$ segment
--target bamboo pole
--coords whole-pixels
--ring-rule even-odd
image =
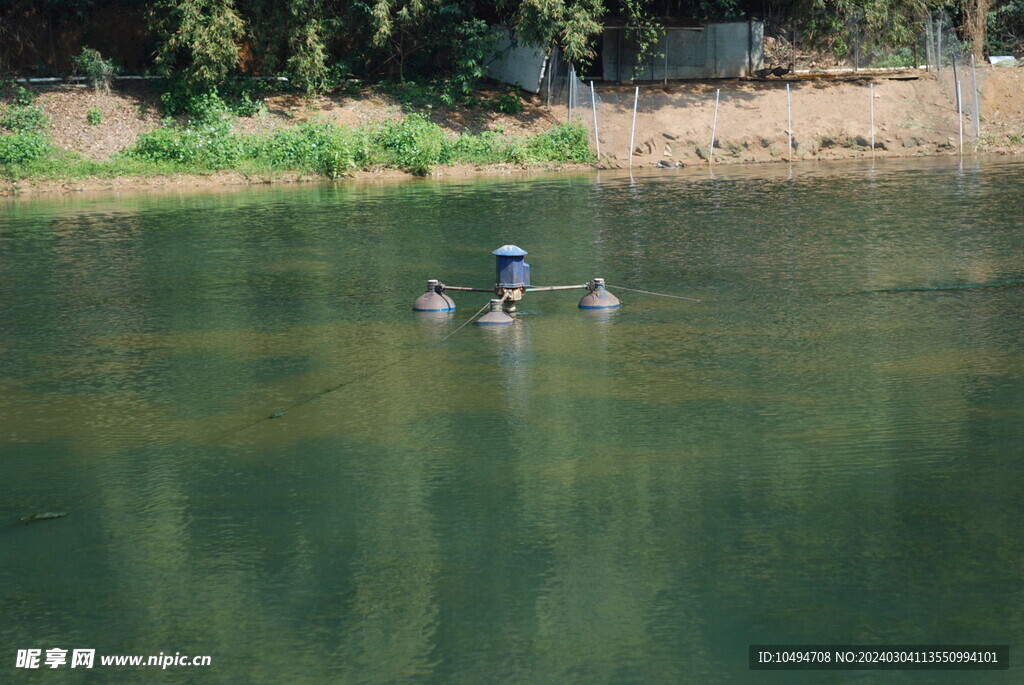
[[[594,124],[594,132],[596,151],[598,159],[600,159],[600,148],[598,122],[596,104],[596,98],[593,83],[591,79],[590,84],[592,103],[593,118]]]

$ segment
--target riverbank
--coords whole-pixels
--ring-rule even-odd
[[[941,82],[930,72],[911,71],[791,76],[785,79],[712,81],[640,86],[635,133],[632,129],[633,86],[598,85],[596,116],[602,151],[597,168],[708,165],[711,130],[715,127],[714,165],[959,154],[959,124],[948,76]],[[502,91],[483,92],[475,108],[447,109],[400,92],[366,88],[354,93],[338,93],[311,99],[283,93],[266,97],[254,115],[234,118],[232,126],[237,135],[258,136],[320,122],[353,129],[401,119],[414,109],[442,129],[450,139],[465,133],[490,135],[496,139],[526,139],[552,129],[570,117],[564,106],[547,108],[541,97],[524,97],[508,113],[485,105],[502,97]],[[66,84],[35,89],[36,101],[48,119],[49,137],[57,151],[104,165],[113,156],[162,126],[160,93],[136,81],[104,93]],[[228,186],[319,181],[325,176],[311,171],[252,169],[179,173],[172,167],[69,175],[59,163],[16,179],[0,170],[0,195],[115,189]],[[965,119],[964,153],[1024,153],[1024,68],[979,68],[981,137],[975,136],[971,119]],[[433,165],[427,173],[440,176],[489,175],[589,168],[583,165],[546,162]],[[345,169],[344,178],[387,179],[408,177],[409,171],[379,166]],[[587,108],[574,112],[592,132],[594,111]],[[871,147],[873,113],[875,145]]]
[[[138,176],[93,177],[72,179],[48,178],[27,178],[16,181],[0,180],[0,197],[26,196],[57,193],[85,193],[111,191],[123,191],[128,192],[154,190],[169,191],[208,190],[212,188],[228,189],[249,186],[282,185],[295,185],[331,182],[322,175],[307,172],[245,173],[234,171],[217,171],[203,174],[173,173]],[[523,165],[497,164],[481,166],[461,164],[433,168],[427,177],[456,179],[476,177],[521,176],[549,173],[590,171],[594,169],[594,164],[573,164]],[[337,182],[387,183],[419,178],[402,169],[383,168],[368,170],[358,170],[347,174]]]
[[[633,87],[610,88],[601,93],[597,110],[601,132],[602,165],[609,167],[708,164],[712,129],[715,133],[714,164],[728,164],[924,156],[962,153],[953,78],[947,69],[939,80],[934,73],[914,70],[789,75],[785,79],[708,81],[641,88],[637,100],[636,131],[632,131]],[[963,153],[1021,154],[1024,150],[1024,69],[984,67],[977,69],[981,136],[977,136],[971,114],[975,110],[969,73],[960,75],[964,106]],[[565,116],[564,108],[554,114]]]

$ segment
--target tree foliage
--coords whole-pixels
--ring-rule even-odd
[[[766,3],[768,14],[778,17],[786,17],[790,29],[798,32],[802,46],[830,51],[842,58],[852,53],[853,41],[868,42],[897,48],[911,46],[919,38],[925,15],[935,9],[946,8],[954,4],[953,0],[777,0]]]
[[[66,73],[84,46],[102,44],[102,31],[138,24],[138,41],[152,56],[141,65],[179,79],[192,94],[225,85],[237,74],[286,75],[306,93],[324,92],[337,84],[341,75],[350,74],[366,79],[447,81],[451,92],[465,92],[482,74],[494,27],[504,26],[520,44],[557,45],[566,59],[582,66],[594,61],[604,23],[625,26],[642,49],[657,49],[664,26],[680,21],[730,21],[761,17],[797,32],[803,47],[826,48],[842,55],[851,51],[851,39],[868,38],[875,43],[898,47],[910,46],[919,36],[923,16],[934,9],[949,11],[962,36],[978,50],[990,33],[989,49],[1008,53],[1024,46],[1024,5],[1021,0],[495,0],[483,3],[477,0],[5,0],[0,3],[0,68]],[[102,24],[101,18],[118,15],[120,24]],[[104,48],[108,56],[121,53]]]
[[[993,2],[991,7],[986,16],[987,32],[987,48],[990,53],[999,55],[1014,54],[1024,57],[1024,0],[1005,0],[1001,2]]]
[[[159,46],[154,57],[155,64],[162,73],[180,76],[187,84],[201,90],[212,88],[223,83],[239,64],[239,42],[245,32],[245,23],[234,7],[234,0],[157,0],[153,5],[150,15],[151,26],[159,36]]]
[[[297,85],[311,95],[329,89],[328,51],[325,41],[325,35],[323,4],[321,0],[289,0],[290,28],[288,39],[289,57],[287,61],[287,69],[293,75]]]
[[[603,0],[504,0],[497,4],[508,24],[523,42],[546,46],[553,41],[560,46],[566,59],[572,62],[584,64],[589,62],[595,54],[592,39],[600,32],[607,9]]]

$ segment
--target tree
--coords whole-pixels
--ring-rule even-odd
[[[912,45],[919,34],[921,21],[925,13],[931,10],[951,4],[951,0],[784,0],[768,3],[773,13],[790,17],[795,27],[800,29],[803,41],[809,46],[829,50],[839,56],[848,56],[852,50],[851,37],[871,37],[874,42],[896,47]]]
[[[593,38],[599,34],[603,28],[602,19],[607,9],[601,0],[504,0],[498,6],[505,12],[511,26],[522,42],[546,46],[553,41],[557,43],[568,61],[580,64],[588,63],[594,57]]]
[[[328,56],[324,38],[323,6],[321,0],[288,0],[291,21],[288,39],[289,55],[287,67],[294,79],[297,86],[304,89],[308,95],[326,91],[331,86],[328,82],[329,72],[327,64]]]
[[[963,0],[962,7],[964,22],[964,34],[970,44],[973,56],[979,61],[984,60],[984,50],[986,46],[986,33],[990,0]]]
[[[234,8],[234,0],[156,0],[150,14],[150,25],[158,34],[160,42],[154,57],[155,66],[164,74],[180,76],[186,85],[199,91],[204,91],[222,84],[239,63],[239,41],[244,34],[245,24]]]
[[[989,54],[1005,55],[1014,53],[1019,54],[1024,50],[1024,0],[1003,0],[988,13],[986,38]]]

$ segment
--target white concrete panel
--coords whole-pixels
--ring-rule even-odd
[[[486,71],[489,77],[502,82],[517,86],[526,91],[534,93],[539,92],[545,61],[545,51],[539,47],[531,46],[514,45],[508,30],[504,30],[498,43],[496,53],[486,67]]]

